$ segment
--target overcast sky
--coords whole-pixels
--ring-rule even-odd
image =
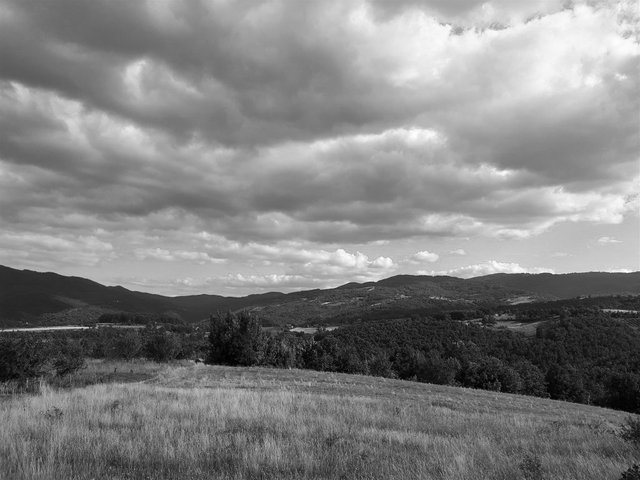
[[[164,294],[215,293],[229,295],[335,286],[351,281],[375,280],[400,273],[445,274],[466,277],[498,272],[640,271],[640,123],[638,11],[635,1],[498,0],[306,1],[214,0],[0,0],[0,265],[88,277],[102,283]]]

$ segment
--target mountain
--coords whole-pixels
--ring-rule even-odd
[[[593,296],[598,296],[622,294],[638,294],[640,290],[640,272],[623,273],[587,272],[585,273],[555,274],[546,273],[536,274],[496,274],[470,279],[469,282],[479,282],[485,284],[492,284],[534,293],[541,295],[551,295],[557,298],[562,299],[588,295]]]
[[[175,314],[188,321],[200,320],[217,311],[235,310],[258,303],[266,304],[285,294],[279,293],[270,293],[238,298],[213,295],[201,295],[177,297],[170,297],[128,290],[120,286],[109,287],[84,278],[64,276],[55,273],[13,269],[5,266],[0,266],[0,326],[15,326],[25,324],[51,325],[67,323],[95,323],[101,314],[111,312],[128,312],[162,314]]]
[[[596,272],[559,275],[545,274],[498,274],[464,280],[456,277],[399,275],[375,282],[358,283],[352,282],[333,289],[317,289],[286,294],[277,292],[250,295],[243,297],[227,297],[216,295],[198,295],[171,297],[128,290],[120,286],[108,287],[87,279],[0,266],[0,326],[37,325],[53,325],[69,323],[95,323],[102,313],[121,312],[176,315],[188,322],[196,322],[207,318],[210,314],[230,310],[249,309],[259,314],[265,324],[272,325],[319,323],[346,323],[361,319],[390,318],[418,313],[425,314],[446,311],[467,311],[526,301],[537,301],[563,299],[589,295],[640,294],[640,273],[606,273]]]

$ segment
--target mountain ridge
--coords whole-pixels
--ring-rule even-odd
[[[219,311],[246,309],[252,310],[272,324],[300,324],[311,321],[326,321],[334,319],[340,323],[340,319],[383,315],[387,312],[416,312],[440,309],[466,309],[506,303],[510,297],[522,296],[534,300],[551,300],[593,295],[640,294],[640,272],[624,273],[592,272],[561,274],[495,274],[467,279],[448,276],[397,275],[374,282],[350,282],[331,289],[315,289],[288,293],[276,292],[257,293],[241,297],[231,297],[212,294],[198,294],[172,297],[126,289],[121,286],[107,286],[83,277],[61,275],[57,273],[20,270],[0,265],[0,326],[39,323],[49,324],[64,320],[64,311],[73,310],[77,315],[84,309],[88,312],[87,323],[95,322],[101,313],[114,312],[148,313],[159,314],[170,313],[190,322],[200,321]]]

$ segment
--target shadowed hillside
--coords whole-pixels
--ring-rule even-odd
[[[519,298],[536,301],[570,298],[582,295],[619,294],[640,294],[640,273],[582,273],[562,275],[540,274],[499,274],[465,280],[446,276],[423,276],[401,275],[362,284],[352,282],[334,289],[301,291],[287,294],[275,292],[238,297],[226,297],[208,294],[174,297],[170,297],[128,290],[122,287],[108,287],[87,279],[16,269],[0,266],[0,326],[43,325],[57,325],[69,323],[95,323],[102,313],[119,312],[169,314],[188,322],[205,320],[210,314],[230,310],[249,309],[259,314],[265,325],[301,325],[310,323],[339,324],[362,320],[400,317],[415,314],[425,315],[445,311],[471,311],[508,304]]]
[[[544,295],[551,295],[560,299],[589,295],[594,296],[599,296],[621,294],[640,294],[640,272],[624,273],[585,272],[587,273],[555,274],[544,273],[540,274],[497,274],[471,279],[467,281],[501,286]]]

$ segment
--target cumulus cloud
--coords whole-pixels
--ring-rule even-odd
[[[541,267],[524,267],[516,263],[510,263],[500,262],[494,260],[443,271],[420,271],[419,274],[424,275],[445,275],[463,278],[468,278],[499,273],[554,273],[552,269]]]
[[[463,249],[454,249],[456,250],[451,250],[449,253],[450,255],[465,256],[467,255],[467,252]]]
[[[608,2],[436,0],[259,1],[243,2],[169,0],[154,2],[60,0],[56,2],[0,0],[0,217],[7,232],[66,240],[69,253],[79,244],[77,262],[89,265],[119,257],[213,265],[231,258],[293,264],[323,278],[395,271],[392,253],[368,257],[348,245],[365,244],[392,249],[394,241],[430,237],[467,237],[532,238],[563,223],[617,224],[637,211],[637,168],[638,62],[640,57],[634,1]],[[0,235],[0,248],[17,257],[51,258],[64,247],[42,243],[33,252]],[[182,233],[204,232],[225,239],[210,250],[194,239],[177,242]],[[95,237],[112,245],[112,251],[84,243],[94,229],[112,233]],[[140,231],[155,239],[151,244],[137,243]],[[282,269],[277,275],[299,275]]]
[[[608,236],[603,236],[599,238],[598,238],[597,242],[602,245],[613,244],[617,244],[622,243],[621,241],[612,237]]]
[[[420,251],[412,255],[411,260],[416,263],[431,262],[431,263],[435,262],[439,259],[439,255],[435,253],[424,250],[425,251]]]

